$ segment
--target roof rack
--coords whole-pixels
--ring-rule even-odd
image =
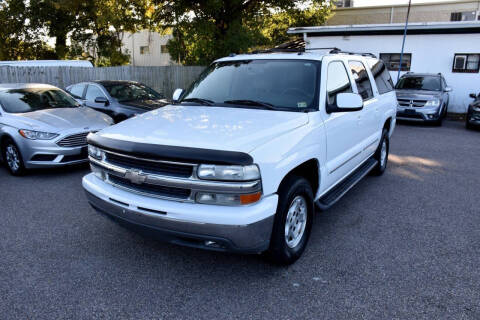
[[[377,58],[377,56],[375,54],[371,53],[363,53],[355,52],[343,51],[337,48],[335,48],[330,51],[330,54],[342,54],[355,55],[359,55],[367,57]]]

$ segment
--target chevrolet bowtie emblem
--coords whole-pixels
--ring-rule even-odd
[[[141,184],[145,182],[146,180],[146,175],[141,172],[143,171],[132,169],[128,169],[125,174],[125,178],[131,181],[132,183],[137,184]]]

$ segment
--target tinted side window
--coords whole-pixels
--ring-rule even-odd
[[[84,84],[79,84],[77,85],[73,85],[69,90],[70,94],[76,98],[82,98],[83,94],[83,93],[85,86]]]
[[[86,96],[86,100],[88,101],[92,101],[92,102],[98,97],[105,97],[105,96],[101,90],[96,86],[92,85],[89,85],[87,89]]]
[[[386,67],[384,63],[380,60],[369,59],[368,62],[370,68],[374,77],[379,93],[380,94],[386,93],[393,90],[394,85],[389,72]]]
[[[367,100],[373,98],[373,93],[372,88],[368,74],[365,67],[362,62],[358,61],[349,61],[349,65],[351,69],[352,73],[357,85],[358,90],[358,94],[360,94],[363,100]]]
[[[347,71],[342,61],[335,61],[328,64],[327,75],[327,82],[326,86],[327,94],[327,102],[330,106],[336,103],[336,95],[340,93],[351,93],[352,89],[350,81],[348,76]]]

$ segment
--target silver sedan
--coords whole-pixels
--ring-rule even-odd
[[[87,161],[87,148],[86,137],[88,133],[98,131],[112,124],[113,120],[107,115],[79,105],[69,94],[54,86],[43,84],[0,84],[0,155],[10,172],[14,175],[20,175],[27,169],[33,168],[62,166]]]

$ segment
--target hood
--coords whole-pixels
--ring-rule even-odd
[[[83,107],[78,107],[74,108],[67,108],[49,109],[32,112],[17,114],[13,114],[21,122],[30,127],[25,129],[44,130],[50,132],[58,132],[71,129],[78,128],[83,130],[96,129],[102,128],[112,123],[112,119],[106,115],[89,108]]]
[[[442,92],[438,91],[415,90],[398,90],[397,88],[396,92],[397,98],[403,99],[424,100],[430,100],[436,98],[440,98]]]
[[[149,111],[152,110],[162,107],[168,104],[168,101],[165,99],[159,99],[157,100],[141,100],[131,101],[119,102],[120,104],[131,108],[135,108]]]
[[[126,141],[173,146],[190,147],[217,150],[248,152],[278,136],[308,123],[308,113],[236,108],[201,106],[170,105],[165,107],[137,116],[105,129],[98,133],[104,137]]]

